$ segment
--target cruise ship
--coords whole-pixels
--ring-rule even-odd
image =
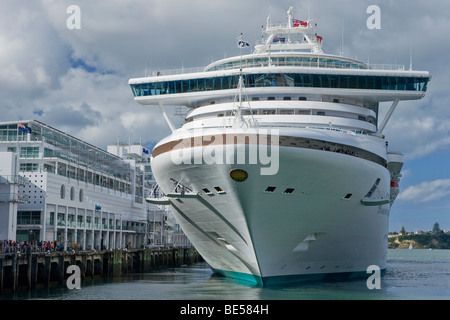
[[[164,196],[159,198],[147,198],[148,202],[168,205],[190,240],[214,272],[249,282],[257,286],[283,285],[303,281],[343,280],[368,276],[368,267],[376,265],[385,272],[386,264],[389,212],[397,195],[404,155],[389,150],[383,131],[400,101],[422,99],[432,76],[426,71],[413,71],[397,65],[374,66],[352,59],[324,53],[322,49],[323,37],[317,34],[317,24],[311,19],[301,20],[294,18],[292,6],[287,12],[287,23],[273,25],[269,16],[261,41],[256,42],[252,53],[243,55],[249,45],[241,35],[236,42],[241,49],[239,55],[214,62],[202,69],[160,72],[128,80],[135,100],[139,104],[159,107],[171,130],[171,134],[157,143],[152,152],[151,165],[157,183]],[[184,106],[188,110],[183,124],[177,129],[169,116],[165,106]],[[391,106],[383,119],[379,119],[379,103],[387,103]]]

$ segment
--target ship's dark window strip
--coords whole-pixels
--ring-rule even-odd
[[[387,76],[353,75],[338,75],[316,74],[290,73],[265,73],[263,74],[248,74],[244,76],[245,87],[249,88],[258,87],[303,87],[326,88],[354,89],[377,90],[421,91],[426,92],[429,77],[409,77]],[[135,84],[131,84],[131,88],[134,96],[147,96],[186,93],[203,91],[237,89],[238,87],[238,75],[232,75],[230,76],[197,78],[185,80],[163,81]]]

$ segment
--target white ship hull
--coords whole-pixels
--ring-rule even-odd
[[[378,191],[389,199],[390,173],[384,166],[362,158],[346,154],[299,147],[279,146],[279,171],[274,175],[261,175],[260,165],[250,164],[178,164],[174,163],[172,151],[159,154],[152,159],[152,169],[158,184],[170,200],[172,211],[189,239],[212,269],[224,275],[249,281],[262,286],[302,280],[317,280],[335,277],[342,279],[357,276],[368,276],[366,269],[373,264],[384,270],[386,265],[389,204],[384,201],[362,204],[363,200],[378,178]],[[244,169],[248,174],[247,180],[240,182],[233,181],[228,172],[234,168]],[[183,195],[173,192],[174,185],[170,179],[174,179],[193,190]],[[277,188],[272,192],[265,192],[268,186]],[[205,188],[212,192],[205,193]]]

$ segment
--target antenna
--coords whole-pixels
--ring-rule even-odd
[[[291,26],[292,21],[292,17],[293,7],[292,6],[288,9],[287,13],[288,15],[287,28],[290,28]]]
[[[411,61],[413,61],[412,54],[412,42],[410,42],[410,63],[409,70],[412,71],[413,62]]]
[[[342,20],[341,40],[341,56],[344,56],[344,20]]]

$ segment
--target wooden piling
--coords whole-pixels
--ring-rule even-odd
[[[166,267],[177,267],[199,261],[201,258],[194,248],[147,248],[143,249],[93,251],[61,252],[17,253],[0,254],[0,294],[7,292],[15,292],[19,290],[33,290],[39,287],[48,287],[52,285],[64,285],[66,280],[70,275],[66,273],[69,265],[77,265],[80,269],[81,282],[98,276],[107,277],[119,277],[128,273],[149,272],[156,269]]]

